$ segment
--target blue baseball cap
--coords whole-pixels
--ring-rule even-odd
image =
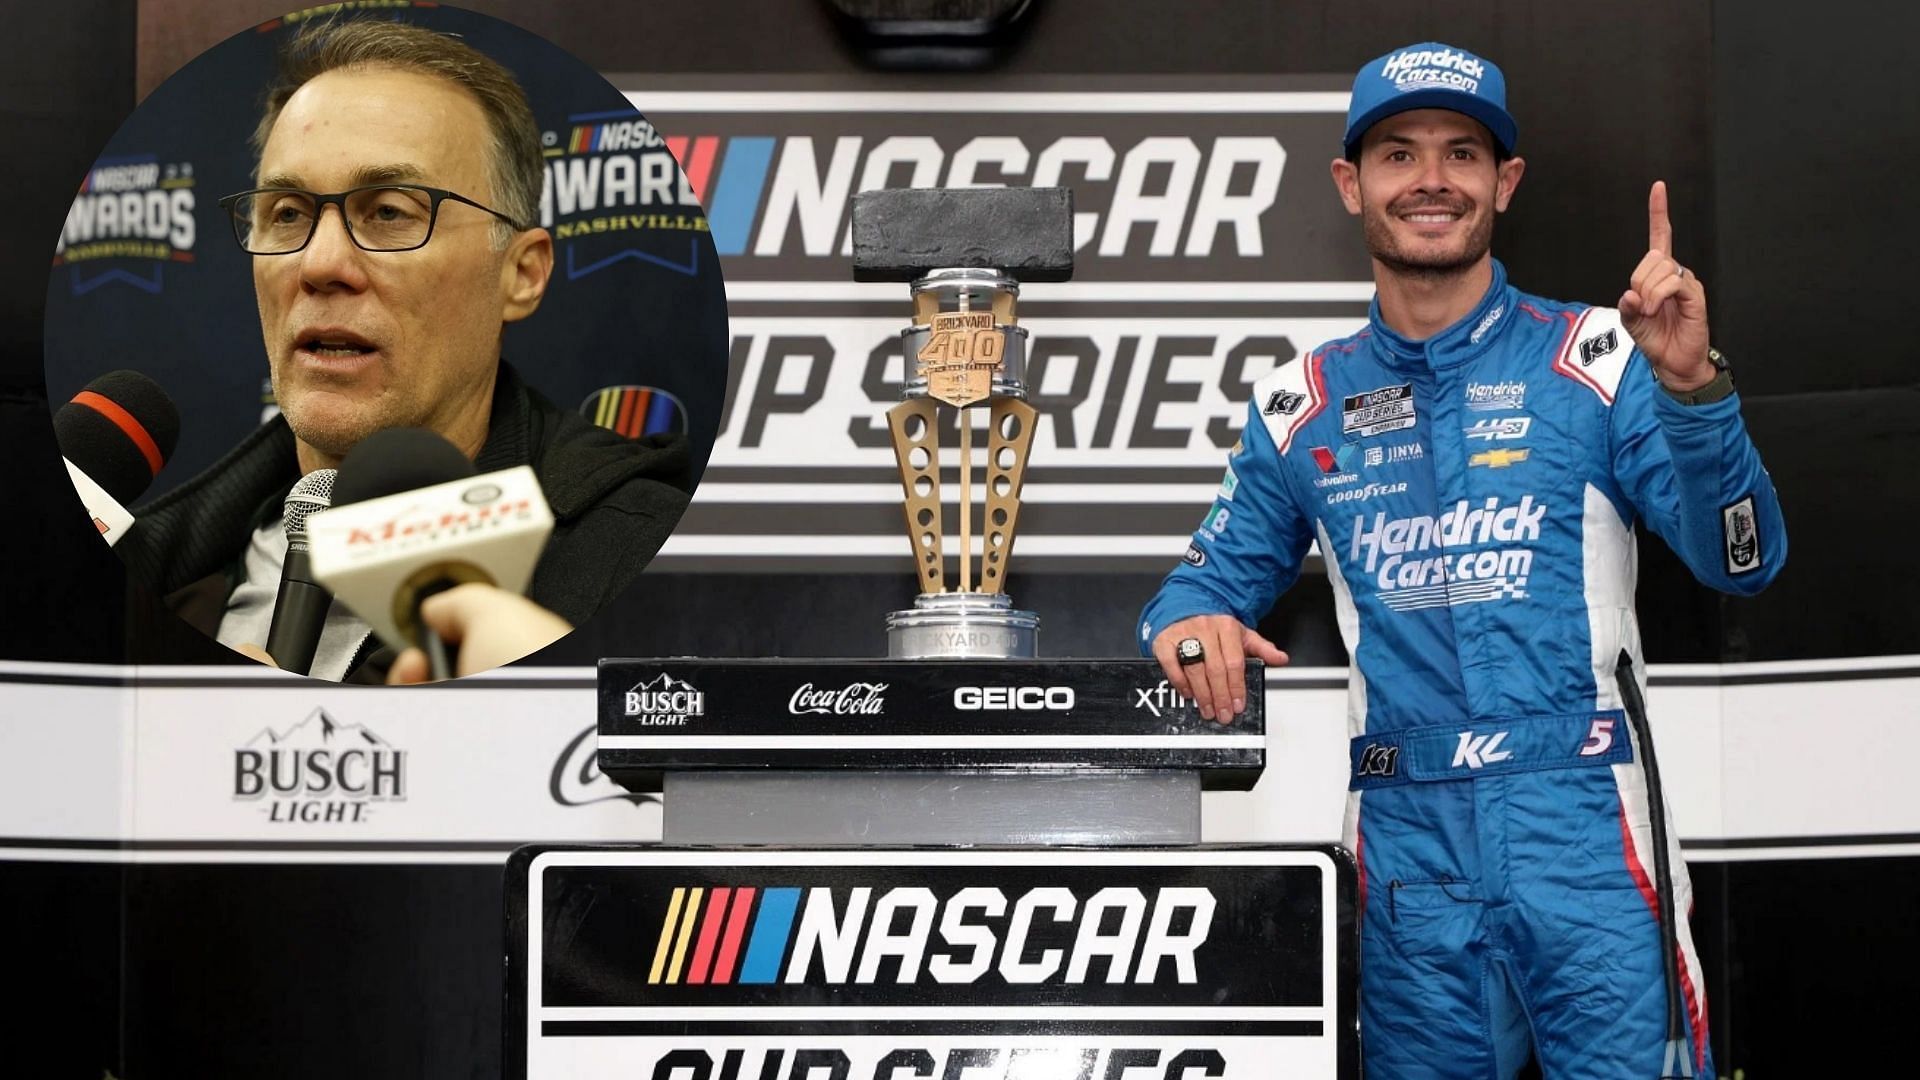
[[[1438,108],[1462,113],[1486,125],[1503,155],[1512,156],[1518,127],[1506,107],[1505,76],[1495,64],[1465,50],[1432,41],[1394,50],[1365,64],[1355,77],[1343,143],[1347,157],[1354,157],[1366,130],[1384,118],[1413,109]]]

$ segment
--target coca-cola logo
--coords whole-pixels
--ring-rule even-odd
[[[802,685],[793,692],[789,702],[789,710],[792,715],[817,714],[878,716],[884,714],[884,694],[889,684],[860,682],[852,683],[841,689],[817,689],[809,682]]]

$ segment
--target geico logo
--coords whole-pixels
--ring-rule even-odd
[[[956,708],[964,710],[1011,710],[1034,711],[1044,710],[1069,711],[1074,707],[1076,698],[1074,689],[1066,686],[1042,687],[1023,686],[1019,687],[957,687],[952,698]]]
[[[1070,888],[1034,887],[1011,902],[1001,888],[962,887],[943,902],[929,887],[895,887],[878,894],[866,886],[845,891],[843,909],[836,913],[834,889],[812,887],[793,932],[794,946],[783,979],[784,983],[870,984],[880,980],[883,963],[891,968],[895,984],[919,983],[922,973],[941,985],[973,983],[995,971],[1006,983],[1153,983],[1167,962],[1181,984],[1198,982],[1195,953],[1207,940],[1216,901],[1205,887],[1166,887],[1147,892],[1137,887],[1105,887],[1081,901]]]

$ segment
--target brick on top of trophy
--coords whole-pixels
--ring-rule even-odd
[[[1070,280],[1073,271],[1072,194],[1067,187],[944,189],[916,188],[881,189],[856,193],[853,198],[852,221],[854,277],[856,281],[912,281],[937,268],[959,267],[996,269],[1020,281],[1055,282]]]

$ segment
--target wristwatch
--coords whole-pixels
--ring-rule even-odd
[[[1712,380],[1700,387],[1689,391],[1678,391],[1661,384],[1663,390],[1676,401],[1684,405],[1703,405],[1717,402],[1731,395],[1735,389],[1729,362],[1719,350],[1709,345],[1708,358],[1716,373]]]

